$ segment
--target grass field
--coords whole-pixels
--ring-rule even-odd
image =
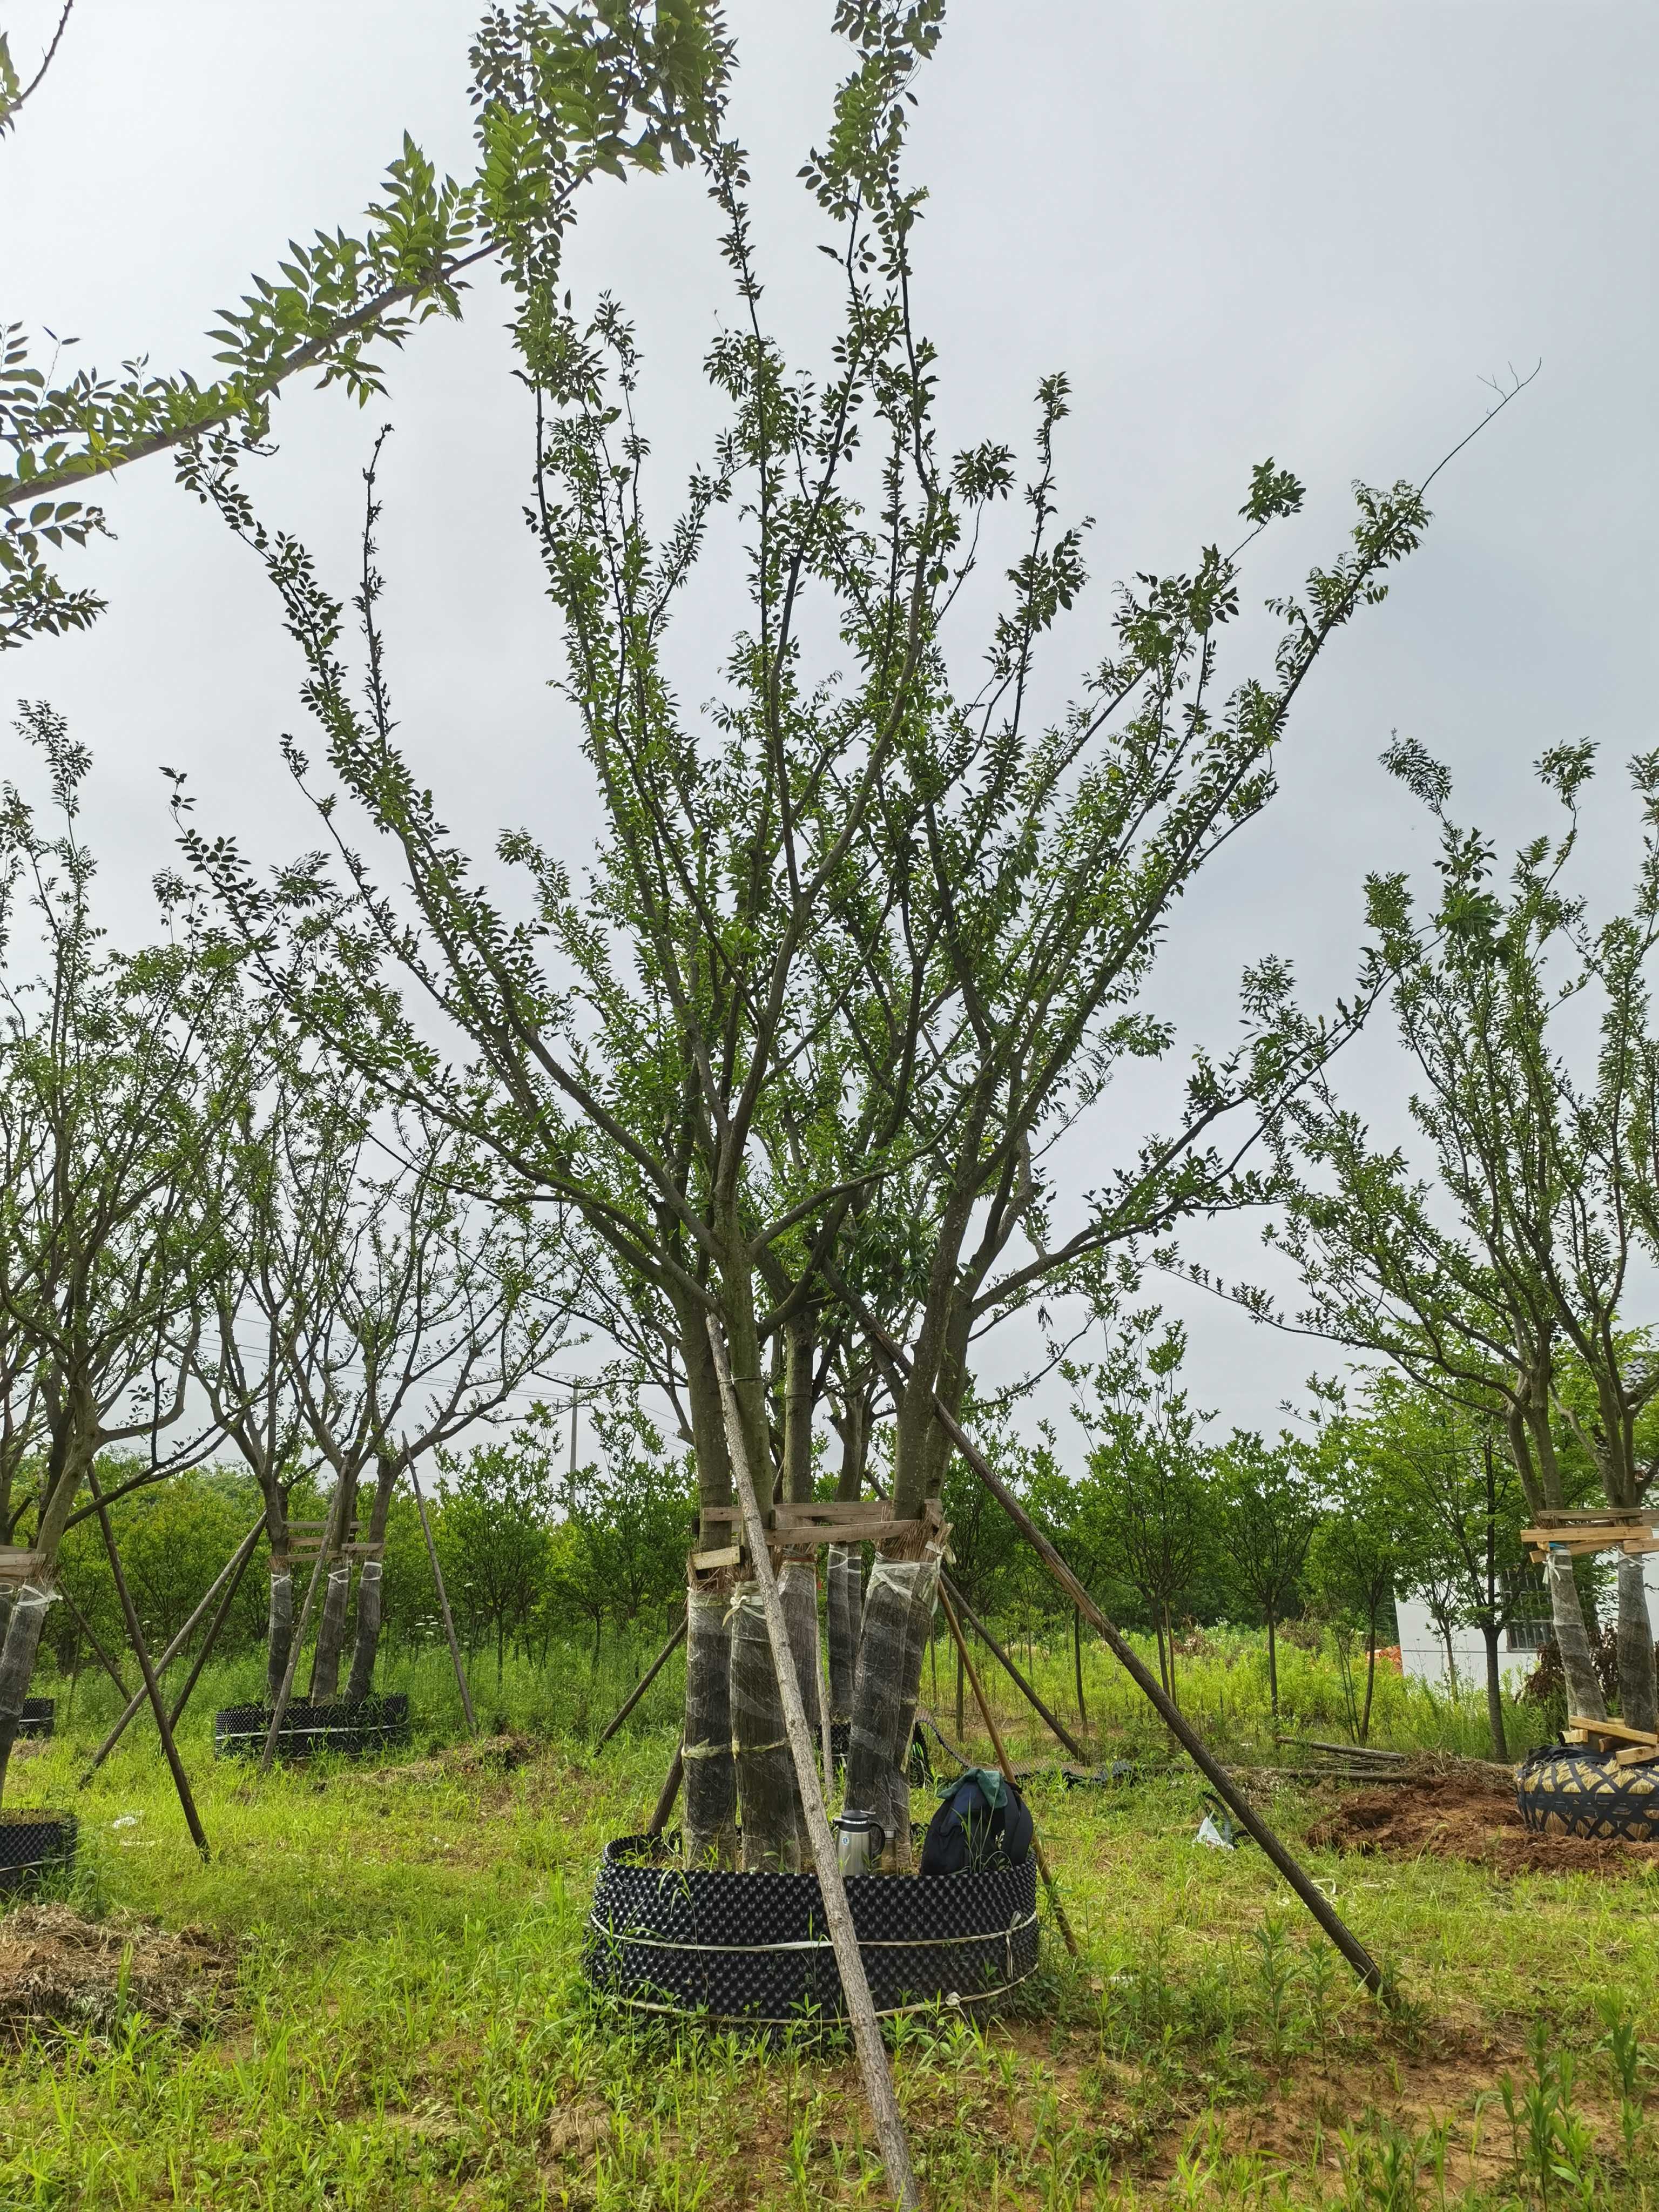
[[[206,2033],[158,2025],[131,2006],[101,2030],[27,2033],[0,2057],[0,2206],[419,2207],[803,2208],[884,2202],[848,2051],[820,2045],[764,2048],[714,2032],[638,2033],[595,2014],[578,1972],[585,1912],[603,1840],[639,1825],[672,1751],[675,1682],[665,1674],[631,1731],[594,1758],[583,1746],[624,1680],[571,1656],[545,1671],[481,1669],[483,1716],[521,1732],[513,1750],[455,1744],[453,1692],[430,1657],[387,1680],[411,1690],[429,1732],[402,1764],[372,1771],[319,1765],[256,1784],[210,1756],[210,1708],[256,1686],[247,1668],[210,1678],[182,1739],[215,1856],[195,1858],[148,1723],[82,1795],[73,1779],[114,1698],[82,1677],[70,1731],[15,1767],[9,1802],[76,1806],[82,1819],[82,1864],[67,1896],[87,1916],[147,1916],[210,1930],[231,1961],[222,2012]],[[1309,1853],[1309,1863],[1395,1982],[1392,2010],[1362,1995],[1255,1853],[1200,1846],[1197,1781],[1172,1765],[1102,1654],[1091,1653],[1087,1693],[1104,1751],[1137,1751],[1145,1778],[1112,1795],[1036,1783],[1030,1796],[1083,1947],[1075,1964],[1046,1929],[1041,1970],[1014,2009],[988,2025],[906,2022],[892,2039],[898,2087],[930,2203],[936,2208],[1139,2205],[1631,2205],[1659,2202],[1659,2158],[1644,2104],[1659,2050],[1658,1885],[1650,1874],[1501,1876],[1482,1864]],[[1252,1640],[1239,1637],[1188,1661],[1187,1698],[1231,1749],[1269,1740]],[[1382,1692],[1379,1739],[1480,1751],[1480,1714],[1390,1680]],[[1328,1734],[1341,1705],[1329,1662],[1293,1653],[1285,1693],[1303,1724]],[[1284,1832],[1298,1836],[1320,1807],[1290,1784],[1269,1801]],[[1069,1654],[1034,1655],[1043,1686],[1069,1714]],[[1022,1723],[1014,1755],[1045,1755]]]

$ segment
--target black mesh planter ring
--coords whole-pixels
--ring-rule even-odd
[[[602,1998],[626,2008],[679,2014],[764,2028],[845,2015],[843,1995],[816,1875],[667,1867],[647,1838],[629,1838],[607,1847],[596,1889],[584,1959],[586,1976]],[[937,1880],[859,1875],[846,1881],[848,1902],[876,2011],[884,2018],[945,2005],[978,2006],[1004,1996],[1034,1970],[1038,1951],[1035,1867],[1030,1861],[1020,1868],[983,1870]]]
[[[1659,1766],[1620,1767],[1614,1759],[1580,1746],[1557,1744],[1529,1755],[1516,1771],[1516,1802],[1526,1826],[1536,1833],[1571,1835],[1606,1840],[1659,1841]]]

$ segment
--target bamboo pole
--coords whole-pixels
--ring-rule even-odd
[[[263,1515],[236,1549],[186,1621],[155,1664],[158,1680],[183,1649],[230,1577],[240,1577],[238,1571],[252,1555],[264,1525]],[[79,1778],[78,1787],[84,1789],[118,1742],[146,1698],[143,1687],[131,1698]],[[171,1724],[177,1725],[177,1711],[170,1716]]]
[[[98,1485],[95,1469],[88,1468],[88,1479],[102,1536],[126,1623],[129,1638],[142,1674],[189,1831],[204,1862],[210,1857],[210,1849],[179,1753],[136,1610],[119,1560],[106,1505]]]
[[[827,1920],[853,2027],[854,2044],[890,2190],[903,2212],[916,2212],[921,2198],[817,1771],[806,1717],[744,1437],[726,1345],[717,1319],[710,1315],[708,1326],[722,1404],[732,1476],[742,1510],[753,1574],[760,1590],[790,1748]]]
[[[222,1632],[253,1555],[252,1549],[242,1560],[225,1593],[168,1717],[175,1730]]]
[[[1012,1770],[976,1669],[974,1666],[948,1593],[941,1589],[940,1596],[946,1620],[965,1669],[1004,1780],[1011,1787],[1014,1786]],[[1079,1955],[1079,1948],[1060,1899],[1057,1885],[1039,1839],[1035,1836],[1035,1825],[1031,1848],[1068,1952],[1074,1958]]]
[[[983,1642],[1060,1742],[1079,1759],[1086,1762],[1091,1754],[1041,1698],[1007,1652],[997,1641],[966,1601],[958,1586],[942,1572],[940,1585],[949,1592],[963,1620]]]
[[[415,1465],[411,1459],[408,1470],[414,1492],[451,1657],[469,1729],[473,1737],[477,1739],[479,1729],[462,1660],[425,1504]]]
[[[1176,1705],[1068,1567],[1064,1559],[935,1396],[934,1414],[975,1475],[990,1491],[1036,1550],[1052,1578],[1091,1622],[1243,1827],[1252,1837],[1369,1990],[1377,1994],[1382,1988],[1382,1969],[1290,1852],[1207,1749]]]
[[[647,1669],[597,1740],[595,1749],[601,1748],[613,1736],[643,1696],[662,1668],[684,1639],[688,1632],[689,1616],[684,1615]]]

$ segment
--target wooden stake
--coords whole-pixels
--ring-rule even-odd
[[[642,1697],[662,1668],[684,1639],[688,1632],[688,1616],[683,1615],[679,1622],[646,1672],[597,1740],[595,1749],[602,1748],[615,1734]]]
[[[1382,1970],[1291,1855],[1192,1729],[1179,1710],[1099,1607],[1020,1503],[993,1470],[955,1420],[935,1399],[934,1413],[968,1464],[1036,1549],[1053,1579],[1093,1626],[1244,1830],[1250,1834],[1369,1990],[1375,1994],[1382,1989]]]
[[[951,1632],[966,1672],[1005,1782],[1013,1787],[1013,1773],[994,1717],[948,1595],[941,1588],[940,1599]],[[1079,1948],[1061,1901],[1057,1886],[1041,1844],[1036,1836],[1034,1825],[1032,1850],[1069,1955],[1079,1956]]]
[[[210,1849],[178,1750],[131,1596],[118,1559],[109,1515],[93,1468],[88,1468],[88,1480],[134,1653],[137,1660],[190,1833],[204,1863],[210,1858]]]
[[[427,1511],[415,1464],[411,1462],[408,1469],[415,1496],[453,1664],[469,1729],[476,1740],[480,1734],[472,1703]]]
[[[264,1523],[262,1515],[155,1664],[158,1680],[187,1643],[229,1577],[240,1579],[239,1570],[251,1556]],[[116,1746],[146,1698],[143,1687],[131,1698],[78,1780],[78,1787],[84,1789]],[[177,1726],[178,1711],[170,1715],[170,1724]]]
[[[941,1588],[948,1590],[963,1622],[979,1637],[1058,1740],[1079,1761],[1087,1762],[1091,1754],[1045,1703],[1011,1657],[975,1614],[956,1584],[942,1573]]]
[[[890,2188],[903,2212],[917,2212],[920,2195],[819,1783],[805,1714],[746,1449],[725,1341],[717,1320],[710,1314],[708,1327],[721,1400],[733,1480],[742,1509],[754,1577],[760,1590],[787,1735],[818,1881],[851,2023],[865,2090],[874,2122]]]

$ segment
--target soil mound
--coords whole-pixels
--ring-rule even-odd
[[[90,1922],[64,1905],[21,1905],[0,1919],[0,2031],[17,2039],[29,2028],[52,2025],[105,2033],[134,2011],[200,2033],[225,2010],[234,1968],[234,1951],[194,1926],[170,1934],[133,1916],[118,1916],[104,1923]]]
[[[1309,1843],[1340,1850],[1408,1859],[1427,1856],[1471,1860],[1504,1875],[1544,1872],[1628,1875],[1659,1868],[1659,1844],[1535,1834],[1526,1828],[1515,1799],[1513,1780],[1500,1769],[1473,1765],[1464,1769],[1445,1766],[1410,1773],[1385,1787],[1362,1789],[1347,1796],[1306,1832]]]

